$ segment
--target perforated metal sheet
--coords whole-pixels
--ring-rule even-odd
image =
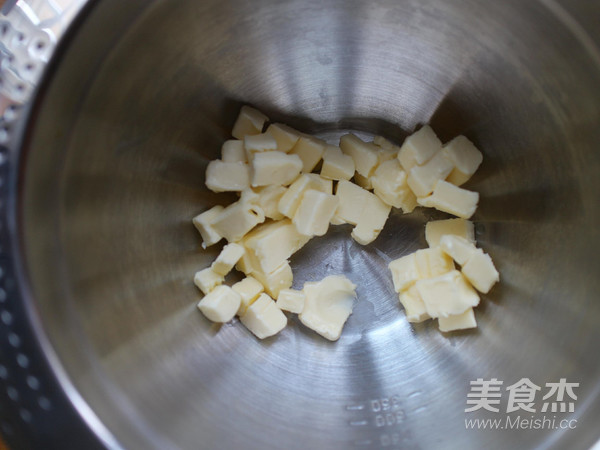
[[[99,446],[85,427],[49,369],[44,355],[37,344],[29,324],[34,318],[22,302],[18,291],[11,248],[15,243],[10,241],[9,232],[13,225],[7,217],[6,210],[17,193],[9,192],[10,166],[15,163],[15,156],[10,149],[20,123],[21,111],[27,108],[28,103],[59,40],[77,13],[86,2],[82,0],[40,0],[18,1],[5,1],[0,13],[0,433],[11,448],[92,448]]]

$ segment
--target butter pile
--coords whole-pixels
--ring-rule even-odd
[[[373,242],[382,230],[393,206],[408,214],[418,206],[432,207],[460,218],[427,223],[426,234],[430,247],[389,263],[394,285],[409,321],[417,322],[436,317],[441,331],[448,331],[476,326],[472,308],[480,302],[476,290],[486,293],[499,278],[489,256],[474,246],[473,225],[467,219],[474,214],[479,198],[478,193],[461,188],[481,164],[482,154],[462,135],[443,146],[431,128],[426,125],[407,138],[400,148],[380,136],[367,143],[351,133],[342,136],[337,146],[278,123],[271,123],[263,133],[268,117],[253,108],[243,106],[233,128],[232,139],[222,144],[221,159],[209,162],[206,171],[206,187],[215,192],[237,192],[238,200],[226,206],[216,205],[193,218],[193,223],[201,235],[204,249],[225,239],[227,243],[211,266],[197,272],[193,281],[204,295],[197,307],[212,322],[227,322],[237,315],[241,323],[260,339],[275,335],[287,325],[287,317],[283,311],[297,314],[302,323],[327,339],[338,340],[347,319],[352,312],[356,286],[343,275],[330,276],[318,281],[305,283],[302,290],[291,290],[293,277],[288,259],[313,237],[325,235],[331,225],[352,224],[352,239],[364,246]],[[246,276],[231,286],[224,284],[226,275],[235,268]],[[461,266],[461,271],[455,270],[454,261]]]

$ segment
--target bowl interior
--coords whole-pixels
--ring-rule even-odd
[[[596,354],[599,334],[598,194],[600,94],[599,53],[571,15],[553,2],[486,2],[314,0],[281,2],[104,0],[89,9],[60,51],[35,104],[22,157],[20,228],[34,308],[67,376],[114,439],[127,448],[299,448],[404,447],[493,448],[590,445],[598,438],[600,364]],[[338,343],[325,342],[294,319],[278,337],[260,342],[236,322],[219,327],[209,323],[195,308],[200,297],[191,277],[217,255],[219,245],[204,252],[190,218],[213,205],[227,203],[231,196],[209,192],[204,185],[205,164],[217,157],[242,104],[252,104],[273,119],[333,142],[348,129],[364,137],[380,134],[398,143],[419,124],[430,123],[444,142],[463,133],[484,152],[484,163],[466,187],[482,194],[475,220],[478,244],[493,257],[502,279],[477,309],[478,330],[441,335],[435,323],[407,324],[387,269],[388,261],[425,246],[424,223],[445,214],[419,209],[407,216],[394,211],[380,237],[366,248],[354,243],[346,226],[333,227],[325,237],[314,239],[291,259],[295,285],[342,272],[356,283],[359,300]],[[575,412],[558,416],[578,419],[577,431],[533,430],[465,430],[465,418],[505,417],[506,394],[499,413],[464,413],[470,380],[498,378],[506,387],[525,377],[542,387],[561,378],[580,383]]]

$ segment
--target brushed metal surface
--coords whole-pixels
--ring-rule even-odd
[[[20,201],[21,235],[33,307],[67,376],[100,421],[124,448],[473,448],[590,447],[597,439],[600,414],[599,301],[598,170],[600,166],[600,68],[595,40],[555,2],[405,1],[183,1],[103,0],[91,12],[38,96],[23,148]],[[430,123],[444,141],[464,133],[484,151],[484,164],[467,186],[482,193],[476,221],[478,243],[494,258],[503,280],[483,301],[477,312],[478,330],[442,336],[434,324],[408,325],[397,301],[386,266],[390,260],[424,246],[424,223],[445,215],[421,209],[410,215],[393,214],[378,240],[364,248],[351,241],[348,227],[334,227],[326,237],[315,239],[291,259],[296,287],[327,274],[344,273],[358,285],[358,302],[338,343],[325,342],[293,320],[278,337],[259,343],[237,322],[217,328],[195,310],[199,295],[191,280],[193,273],[208,264],[219,248],[202,251],[190,217],[231,197],[211,193],[204,188],[204,169],[227,137],[241,104],[253,104],[274,119],[333,141],[345,130],[384,135],[398,143],[419,124]],[[497,378],[509,385],[526,376],[539,385],[565,378],[580,383],[575,413],[577,430],[465,430],[464,418],[499,416],[463,413],[470,380]]]

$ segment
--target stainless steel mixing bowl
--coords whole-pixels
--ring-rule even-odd
[[[212,0],[195,1],[106,0],[89,3],[55,55],[30,110],[18,161],[8,188],[16,194],[8,205],[18,283],[34,329],[58,381],[103,445],[128,448],[316,449],[363,448],[589,448],[600,435],[599,281],[600,57],[600,7],[597,2],[556,0],[457,1],[387,0],[272,1]],[[405,216],[394,211],[380,237],[366,248],[351,241],[348,228],[338,227],[311,242],[291,260],[297,286],[328,274],[344,273],[358,285],[358,301],[338,343],[325,342],[294,319],[278,337],[260,342],[236,322],[217,328],[195,309],[200,296],[191,279],[195,271],[207,265],[218,249],[203,250],[190,218],[212,205],[230,200],[203,187],[206,163],[217,156],[242,104],[253,104],[274,119],[333,141],[348,129],[366,136],[380,133],[398,143],[419,124],[430,123],[444,141],[463,133],[475,142],[485,155],[483,165],[467,187],[482,194],[475,220],[478,243],[494,258],[502,279],[477,310],[478,330],[443,335],[432,322],[413,326],[406,321],[386,268],[388,261],[424,246],[424,222],[446,216],[424,209]],[[521,417],[567,419],[574,429],[468,429],[464,420]],[[465,412],[471,380],[502,380],[500,411]],[[573,412],[541,413],[542,395],[560,378],[578,384]],[[508,387],[525,377],[540,387],[533,412],[506,413]]]

